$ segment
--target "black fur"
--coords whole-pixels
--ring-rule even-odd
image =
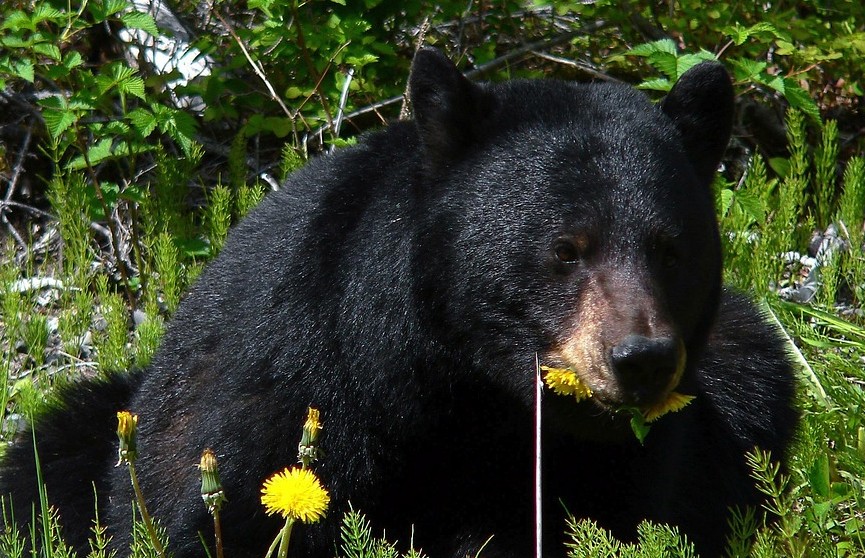
[[[125,470],[112,468],[114,412],[124,406],[141,415],[139,475],[152,512],[167,529],[175,557],[201,556],[198,532],[210,533],[211,523],[199,496],[197,458],[206,446],[216,449],[229,502],[223,516],[226,556],[261,556],[281,523],[264,515],[258,492],[262,479],[293,462],[307,405],[321,409],[325,427],[321,442],[328,455],[316,468],[332,496],[331,510],[322,524],[297,527],[292,554],[314,558],[333,556],[341,517],[349,501],[405,545],[414,525],[414,542],[435,558],[471,556],[493,534],[483,556],[526,557],[533,547],[532,472],[535,353],[546,359],[563,343],[594,328],[593,307],[582,300],[591,284],[607,298],[610,323],[644,319],[638,308],[650,308],[684,344],[689,359],[679,389],[697,396],[691,407],[657,421],[643,448],[628,431],[627,418],[611,413],[600,397],[581,403],[548,393],[544,397],[544,488],[546,555],[562,556],[563,505],[579,516],[590,516],[628,538],[641,518],[677,523],[708,557],[722,551],[728,506],[759,503],[742,455],[757,444],[782,457],[797,419],[792,407],[793,377],[780,337],[744,297],[721,293],[720,248],[709,181],[726,143],[732,107],[731,83],[719,65],[701,65],[684,76],[660,108],[629,87],[538,81],[472,85],[438,52],[422,49],[415,62],[410,87],[418,122],[398,123],[362,139],[357,146],[310,162],[233,231],[220,257],[207,268],[174,317],[158,354],[134,390],[124,378],[74,389],[67,405],[36,425],[49,493],[74,541],[81,542],[92,503],[87,483],[98,481],[100,507],[118,545],[127,544],[131,494]],[[33,495],[30,450],[25,443],[14,447],[2,470],[2,490],[12,491],[22,519]],[[557,262],[554,248],[562,238],[585,241],[578,263]],[[610,342],[598,326],[597,344]]]

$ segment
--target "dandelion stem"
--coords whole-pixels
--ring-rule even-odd
[[[221,525],[220,514],[218,509],[213,511],[214,526],[215,538],[216,552],[217,558],[224,558],[223,547],[223,542],[221,530]]]
[[[158,537],[152,520],[146,508],[144,497],[139,485],[135,467],[133,461],[128,461],[128,468],[133,488],[141,515],[149,536],[154,547],[160,557],[165,558],[165,551]]]
[[[281,535],[281,539],[277,558],[286,558],[292,529],[294,521],[294,519],[289,517],[286,520],[285,526],[283,527]]]

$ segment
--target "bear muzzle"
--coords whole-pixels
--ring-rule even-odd
[[[621,403],[642,407],[650,406],[665,400],[678,385],[684,371],[686,359],[686,350],[682,341],[674,337],[649,337],[631,334],[627,336],[611,349],[609,355],[610,371],[614,378]]]

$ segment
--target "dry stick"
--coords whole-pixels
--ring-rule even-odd
[[[408,81],[407,82],[402,98],[402,103],[399,115],[399,120],[402,121],[410,119],[410,91]],[[430,20],[429,16],[426,16],[420,27],[415,45],[415,53],[417,53],[423,45],[430,26]]]
[[[0,205],[0,218],[21,249],[26,253],[28,249],[26,242],[22,239],[19,233],[9,221],[6,215],[5,208],[10,205],[11,198],[17,186],[17,182],[22,170],[26,154],[29,150],[29,146],[32,136],[33,124],[28,127],[23,144],[18,156],[2,205]]]
[[[344,117],[344,112],[348,97],[350,85],[354,75],[354,67],[349,67],[347,74],[346,79],[341,92],[338,109],[336,120],[334,122],[334,130],[333,134],[335,139],[339,137],[341,125]],[[331,151],[335,150],[336,146],[335,144],[331,146]]]
[[[609,75],[586,63],[538,51],[532,51],[533,55],[539,58],[575,68],[597,79],[605,81],[621,83],[619,80]]]
[[[327,100],[321,91],[320,84],[325,74],[319,76],[314,64],[310,56],[300,22],[301,21],[297,9],[297,3],[294,2],[291,9],[297,31],[297,42],[300,49],[309,74],[317,81],[315,91],[318,96],[326,117],[329,127],[333,130],[333,122]]]
[[[218,11],[214,10],[213,13],[225,27],[237,43],[247,60],[250,64],[257,75],[265,85],[272,99],[276,101],[288,118],[294,122],[296,115],[292,113],[277,94],[261,68],[256,61],[254,61],[246,48],[243,42],[234,29],[221,15]]]
[[[536,404],[535,421],[535,505],[536,541],[535,558],[542,558],[542,489],[541,468],[542,464],[541,449],[541,414],[542,386],[539,361],[537,353],[535,355],[535,400]]]

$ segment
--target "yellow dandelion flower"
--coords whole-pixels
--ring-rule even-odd
[[[590,388],[582,382],[572,370],[563,368],[556,368],[545,366],[539,367],[545,372],[544,381],[554,392],[560,395],[573,395],[578,402],[593,396]]]
[[[666,400],[647,409],[643,413],[646,422],[652,422],[664,415],[669,413],[676,412],[687,406],[694,398],[694,396],[685,395],[678,392],[672,392]]]
[[[276,473],[265,481],[261,490],[262,494],[261,501],[265,508],[268,515],[280,514],[283,518],[299,520],[305,523],[315,523],[324,516],[330,500],[329,495],[313,472],[307,469],[287,468],[282,471]]]

